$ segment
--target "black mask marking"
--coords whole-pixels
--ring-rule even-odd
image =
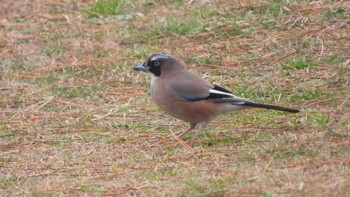
[[[161,74],[160,67],[162,66],[151,66],[149,70],[149,71],[155,75],[155,76],[159,77]]]
[[[147,63],[147,67],[149,67],[149,72],[150,72],[156,76],[159,77],[161,74],[161,67],[164,60],[169,58],[172,57],[165,53],[157,53],[159,54],[154,54],[148,58]]]

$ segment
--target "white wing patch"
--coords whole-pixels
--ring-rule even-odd
[[[237,97],[235,95],[228,93],[216,90],[212,89],[211,90],[210,88],[209,93],[218,94],[227,95],[233,97]]]
[[[237,99],[237,102],[241,102],[244,103],[245,101],[249,101],[249,100],[239,97],[233,94],[217,90],[213,89],[211,89],[210,88],[209,93],[217,94],[226,95],[232,97],[233,99]],[[240,104],[242,103],[238,103],[236,104]]]
[[[242,102],[234,102],[235,105],[242,105],[246,103],[247,102],[240,101]]]
[[[157,53],[159,54],[155,54],[150,57],[149,60],[154,61],[160,58],[167,58],[171,57],[171,56],[165,53]]]

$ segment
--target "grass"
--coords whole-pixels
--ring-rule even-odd
[[[350,16],[350,4],[346,1],[209,1],[150,1],[114,0],[49,2],[45,1],[20,1],[2,4],[0,31],[0,77],[0,196],[211,196],[347,196],[350,191],[350,151],[349,56],[349,26],[346,21]],[[184,139],[189,148],[185,148],[173,138],[170,131],[175,133],[185,130],[188,125],[167,115],[150,101],[149,92],[150,79],[145,75],[133,71],[132,66],[143,61],[152,53],[167,51],[184,61],[189,69],[203,76],[209,81],[227,88],[240,96],[260,102],[281,105],[300,109],[301,113],[295,114],[266,110],[247,110],[222,116],[208,125],[207,129],[195,141],[190,134]]]
[[[295,69],[300,70],[307,68],[314,67],[316,67],[316,63],[312,62],[311,60],[305,59],[296,59],[298,60],[294,60],[290,62],[287,62],[287,67],[286,65],[285,69],[293,69],[291,68]]]
[[[130,12],[130,8],[128,8],[136,2],[133,0],[111,0],[107,1],[101,0],[97,0],[92,6],[87,9],[82,10],[85,15],[89,18],[100,17],[111,15],[118,15],[125,14],[129,12]]]

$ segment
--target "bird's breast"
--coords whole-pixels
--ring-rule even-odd
[[[150,90],[152,100],[163,109],[167,111],[168,106],[169,106],[168,102],[170,102],[172,95],[171,97],[171,92],[165,83],[163,83],[155,77],[152,77],[151,80],[151,86]]]

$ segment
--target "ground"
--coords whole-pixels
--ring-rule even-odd
[[[0,8],[0,196],[212,196],[347,196],[350,192],[350,10],[350,1],[313,0],[264,1],[182,0],[119,0],[112,1],[62,0],[58,1],[40,0],[24,0],[20,1],[2,1]],[[190,134],[182,144],[173,137],[173,133],[184,131],[188,124],[168,116],[149,99],[149,76],[132,70],[133,65],[143,62],[149,55],[163,51],[167,52],[182,60],[191,71],[199,74],[209,81],[230,90],[239,96],[260,102],[300,109],[301,113],[293,114],[268,110],[247,110],[222,116],[212,122],[198,138],[193,140]]]

